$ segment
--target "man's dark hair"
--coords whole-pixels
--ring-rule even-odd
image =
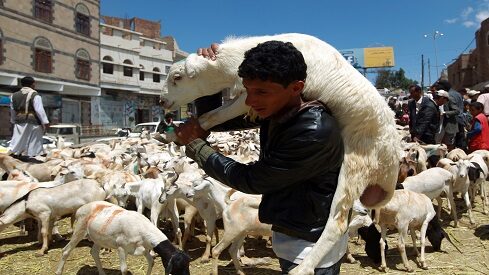
[[[472,107],[477,110],[482,111],[484,109],[484,105],[482,103],[478,102],[471,102],[470,105],[470,107]]]
[[[27,77],[23,77],[20,81],[22,87],[31,87],[35,82],[34,78],[33,78],[29,76],[25,76]]]
[[[439,80],[434,84],[436,85],[436,89],[439,90],[444,90],[448,92],[451,88],[451,84],[446,80]]]
[[[292,43],[288,42],[274,41],[269,41],[259,44],[245,53],[244,60],[239,67],[238,75],[244,79],[259,79],[263,81],[270,81],[281,84],[283,87],[287,87],[291,83],[298,80],[305,81],[307,74],[307,66],[301,52],[294,47]]]
[[[415,84],[411,84],[409,87],[409,91],[410,90],[414,88],[414,91],[419,92],[423,91],[422,90],[420,86]]]
[[[173,113],[169,112],[164,115],[165,119],[170,119],[168,118],[174,119],[175,115]]]

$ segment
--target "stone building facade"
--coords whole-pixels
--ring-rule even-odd
[[[2,0],[0,6],[0,117],[9,117],[8,109],[9,95],[19,89],[19,79],[28,75],[34,77],[36,81],[36,89],[40,92],[49,118],[52,123],[79,123],[83,125],[92,125],[91,112],[92,98],[100,95],[99,83],[100,79],[100,33],[99,29],[100,13],[100,0]],[[1,119],[0,124],[0,136],[8,136],[10,127],[8,119]]]
[[[481,90],[485,85],[489,84],[489,18],[481,22],[480,28],[475,33],[476,47],[469,52],[461,54],[453,63],[448,66],[447,73],[448,78],[454,89],[469,88],[477,90]]]
[[[101,77],[100,86],[102,90],[102,94],[98,102],[93,102],[94,116],[99,118],[101,124],[117,127],[132,127],[136,124],[144,122],[157,121],[162,119],[163,111],[159,104],[159,100],[163,84],[174,61],[174,49],[168,49],[167,43],[160,38],[160,22],[137,18],[126,19],[114,17],[102,16],[101,31],[101,66],[100,71]],[[182,118],[182,111],[176,114],[178,119]],[[186,112],[186,106],[184,106],[183,118]],[[179,54],[187,54],[179,50]]]

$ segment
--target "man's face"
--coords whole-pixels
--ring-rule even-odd
[[[269,81],[264,81],[257,79],[251,80],[247,79],[243,79],[243,84],[245,87],[247,92],[246,105],[250,106],[261,118],[266,118],[283,111],[286,107],[290,107],[297,99],[300,95],[304,84],[302,81],[295,81],[285,88],[281,84]]]
[[[413,88],[412,87],[409,91],[410,93],[410,97],[417,101],[418,100],[419,100],[421,96],[421,92],[419,91],[417,91]]]
[[[448,102],[448,98],[444,97],[438,96],[433,98],[435,99],[434,100],[438,106],[441,106],[447,103]]]

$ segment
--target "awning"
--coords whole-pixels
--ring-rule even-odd
[[[486,87],[485,86],[489,84],[489,81],[484,81],[486,82],[481,82],[477,84],[470,88],[473,90],[481,91],[482,90]]]

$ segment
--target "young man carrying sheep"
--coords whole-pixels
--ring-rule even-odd
[[[339,127],[326,106],[317,101],[304,102],[300,96],[305,84],[307,66],[301,53],[290,43],[275,41],[267,41],[247,51],[238,72],[247,91],[246,103],[259,118],[254,122],[241,116],[215,127],[211,130],[224,131],[260,127],[260,157],[258,161],[250,164],[242,164],[224,156],[212,149],[204,140],[210,134],[201,128],[196,119],[192,119],[176,129],[178,142],[185,145],[187,155],[195,160],[207,174],[233,188],[246,193],[263,195],[259,210],[260,222],[272,224],[273,236],[273,248],[279,259],[282,272],[286,274],[304,259],[320,236],[325,227],[338,181],[338,177],[344,154],[344,147]],[[348,239],[346,233],[315,269],[315,274],[339,274],[341,259],[345,253]],[[198,52],[211,59],[215,57],[215,46],[208,49],[200,49]]]

